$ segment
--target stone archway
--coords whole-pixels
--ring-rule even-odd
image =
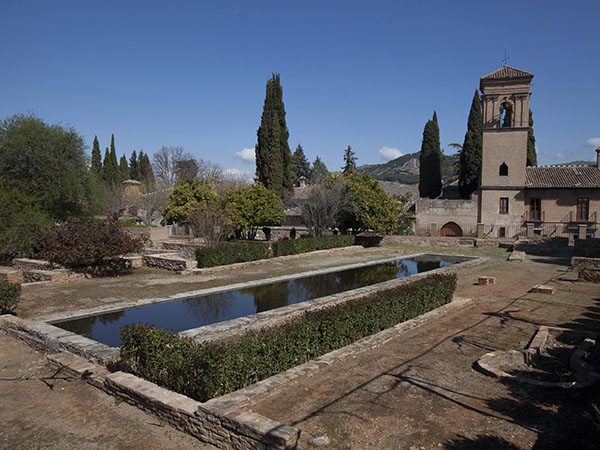
[[[463,232],[461,227],[456,223],[451,221],[452,222],[448,222],[441,227],[440,232],[440,236],[445,237],[461,237],[463,236]]]

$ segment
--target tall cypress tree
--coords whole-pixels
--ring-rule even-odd
[[[533,128],[533,122],[534,124],[531,108],[529,111],[529,125],[527,147],[527,166],[537,166],[537,159],[535,143],[535,138]]]
[[[300,177],[305,177],[303,178],[308,179],[310,175],[310,164],[305,155],[302,147],[299,143],[296,149],[292,156],[292,168],[296,180],[300,179]]]
[[[419,181],[419,193],[420,197],[437,198],[441,193],[442,186],[441,173],[441,164],[442,154],[440,144],[439,129],[436,112],[434,110],[433,118],[427,122],[424,128],[422,145],[420,154]]]
[[[482,157],[482,138],[483,122],[480,98],[478,90],[475,90],[468,119],[467,130],[462,148],[460,152],[459,169],[459,190],[461,197],[468,198],[478,187]]]
[[[94,173],[97,177],[101,177],[102,173],[102,160],[101,153],[97,136],[94,137],[92,152],[91,157],[91,164],[90,171]]]
[[[120,183],[119,165],[116,153],[116,149],[114,139],[114,133],[111,137],[110,154],[111,176],[110,183],[114,185]]]
[[[145,185],[145,189],[149,190],[153,190],[155,185],[154,173],[149,159],[148,155],[141,150],[138,157],[138,163],[140,171],[140,181]]]
[[[257,132],[256,158],[257,174],[258,181],[263,183],[268,188],[281,194],[286,190],[291,190],[293,186],[293,181],[291,169],[291,154],[288,143],[289,133],[286,123],[284,106],[279,74],[273,74],[271,79],[267,81],[265,101],[261,118],[261,124]],[[277,133],[277,144],[271,141]],[[274,133],[273,127],[278,128],[278,132]],[[282,180],[280,185],[278,180]]]
[[[120,182],[122,182],[128,179],[129,179],[130,170],[128,164],[126,155],[122,155],[119,162],[119,174]]]
[[[140,181],[141,177],[139,163],[137,154],[135,150],[133,150],[129,161],[129,175],[130,179]]]
[[[357,158],[354,155],[356,154],[352,150],[352,148],[349,144],[346,150],[345,148],[344,155],[344,165],[342,168],[345,175],[351,174],[355,172],[356,168],[356,162]]]
[[[103,181],[107,184],[111,184],[112,175],[111,168],[111,161],[109,149],[107,146],[105,150],[103,165],[102,166],[102,177]]]

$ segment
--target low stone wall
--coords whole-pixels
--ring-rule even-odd
[[[53,268],[53,264],[48,261],[44,260],[31,259],[25,258],[15,258],[12,262],[13,266],[20,270],[49,270]]]
[[[572,270],[578,272],[578,280],[581,281],[600,283],[600,258],[572,257],[571,264]]]
[[[115,362],[114,357],[118,358],[118,349],[111,348],[42,322],[23,320],[10,315],[0,316],[0,328],[21,339],[44,353],[50,352],[48,359],[55,364],[65,368],[67,373],[84,379],[94,386],[108,393],[119,397],[131,404],[155,415],[177,428],[219,448],[248,449],[291,449],[296,448],[300,433],[299,429],[279,423],[245,409],[237,402],[233,402],[228,398],[222,401],[218,399],[205,403],[198,402],[185,396],[168,390],[133,375],[119,371],[112,373],[106,368],[106,363]],[[81,355],[60,351],[64,349],[70,351],[79,350]],[[98,355],[106,355],[108,351],[110,358],[104,359]],[[81,351],[87,347],[86,353]]]
[[[172,271],[184,271],[188,268],[187,265],[187,260],[181,257],[171,254],[155,254],[151,255],[143,255],[142,260],[144,266],[162,269]]]
[[[0,267],[0,280],[5,281],[12,283],[18,283],[20,284],[24,282],[23,277],[23,271],[19,270],[12,267]]]
[[[474,246],[475,242],[475,238],[463,237],[440,237],[418,236],[406,236],[386,235],[382,241],[382,245],[403,245],[401,244],[416,245],[439,246],[445,247]]]

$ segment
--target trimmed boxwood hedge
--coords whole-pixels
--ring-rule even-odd
[[[0,314],[12,313],[16,308],[18,303],[20,299],[21,291],[21,285],[18,283],[12,283],[4,280],[0,280]]]
[[[272,243],[273,256],[283,256],[303,253],[312,251],[344,247],[353,245],[355,241],[355,235],[333,235],[335,236],[330,236],[315,238],[308,238],[293,240],[285,240]]]
[[[255,332],[225,343],[197,343],[187,338],[182,338],[170,331],[143,324],[135,324],[121,328],[121,364],[123,369],[160,385],[198,400],[203,401],[231,392],[264,379],[402,322],[420,315],[451,301],[456,285],[456,274],[436,274],[397,286],[324,309],[308,312],[279,326]]]
[[[196,258],[198,262],[198,267],[203,268],[264,259],[268,257],[269,249],[269,245],[262,242],[231,242],[222,244],[215,246],[205,247],[201,247],[196,250]]]

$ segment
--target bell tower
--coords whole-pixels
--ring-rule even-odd
[[[505,65],[499,69],[482,77],[479,82],[482,95],[483,117],[483,136],[482,159],[480,186],[478,223],[483,225],[486,235],[493,237],[512,236],[519,231],[524,211],[524,191],[526,175],[527,144],[529,123],[530,84],[534,74]]]

